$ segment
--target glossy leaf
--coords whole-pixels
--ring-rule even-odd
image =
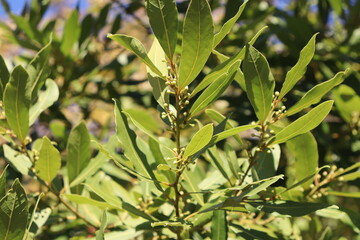
[[[157,188],[162,191],[161,187],[158,183],[156,178],[144,154],[138,147],[136,141],[136,136],[134,132],[129,128],[127,119],[125,115],[122,111],[120,107],[120,103],[116,100],[114,100],[115,104],[115,108],[114,113],[115,113],[116,131],[119,142],[122,144],[124,151],[125,156],[134,164],[136,170],[142,175],[148,178],[153,180]]]
[[[61,43],[60,48],[61,52],[66,56],[70,55],[72,49],[75,43],[77,42],[81,32],[81,27],[79,23],[79,14],[77,9],[73,10],[70,16],[67,20],[65,24]]]
[[[175,2],[174,0],[147,0],[146,3],[147,13],[149,17],[149,21],[154,34],[159,41],[159,42],[169,59],[173,59],[174,54],[177,42],[178,17],[178,14]]]
[[[9,125],[16,135],[18,139],[23,143],[29,131],[29,116],[30,98],[26,94],[26,88],[29,75],[27,73],[23,67],[19,65],[13,69],[11,74],[10,79],[6,86],[3,98],[6,118]]]
[[[217,240],[226,240],[228,235],[227,226],[226,211],[219,210],[213,212],[213,217],[211,223],[212,223],[211,227],[212,239]]]
[[[19,172],[24,175],[30,175],[31,172],[30,169],[32,167],[32,163],[28,157],[23,154],[19,153],[19,152],[14,150],[10,147],[8,145],[4,144],[3,147],[4,155],[7,160],[11,166],[17,170]]]
[[[178,83],[179,89],[182,89],[194,80],[203,68],[211,52],[213,43],[214,35],[214,29],[210,6],[206,0],[192,0],[189,6],[184,20],[183,33],[182,48],[179,72],[179,81]]]
[[[235,23],[236,23],[244,10],[248,1],[249,0],[245,0],[240,7],[236,14],[231,18],[224,24],[219,32],[215,34],[213,48],[215,48],[230,32]]]
[[[48,183],[49,183],[54,179],[58,172],[61,166],[61,159],[59,151],[53,146],[51,142],[47,137],[43,137],[42,145],[40,150],[39,153],[39,158],[36,162],[35,164],[35,168],[37,175],[38,176],[43,180]]]
[[[318,151],[316,139],[314,137],[310,132],[303,134],[291,139],[286,142],[286,146],[290,152],[291,157],[294,161],[294,164],[292,168],[294,172],[294,180],[297,182],[305,178],[311,173],[315,172],[318,165]],[[307,188],[310,186],[311,182],[310,180],[302,184],[302,187]]]
[[[272,203],[268,202],[264,203],[260,202],[247,202],[251,205],[259,210],[263,211],[267,213],[273,213],[275,212],[282,215],[288,215],[294,217],[298,217],[307,215],[312,213],[318,210],[330,207],[330,205],[323,203],[300,202],[285,201],[277,201],[279,202]]]
[[[327,81],[317,85],[310,90],[294,105],[285,113],[286,117],[294,114],[302,110],[303,109],[308,107],[319,102],[323,96],[333,88],[343,82],[346,75],[346,71],[344,72],[340,72],[336,74],[333,78]]]
[[[225,91],[232,81],[235,74],[240,65],[240,61],[236,61],[238,62],[233,63],[227,72],[222,73],[218,78],[216,78],[196,100],[189,111],[191,116],[193,116],[200,112],[209,105],[218,99],[224,91]]]
[[[96,232],[96,240],[105,240],[105,236],[104,235],[107,224],[108,219],[107,215],[107,211],[105,210],[102,217],[101,221],[101,225],[99,230],[97,231]]]
[[[0,100],[3,100],[3,95],[6,85],[7,84],[9,80],[10,74],[8,70],[5,62],[2,56],[0,54]]]
[[[303,76],[305,74],[307,66],[310,62],[314,56],[316,39],[317,34],[315,34],[309,41],[305,47],[301,50],[300,55],[298,61],[293,68],[291,68],[289,72],[286,75],[286,77],[280,92],[278,99],[282,99],[295,85]]]
[[[245,79],[247,95],[252,105],[256,115],[260,122],[260,123],[264,123],[271,109],[272,97],[274,90],[275,82],[270,71],[269,65],[265,57],[257,50],[253,47],[247,43],[245,58],[243,62],[243,71]]]
[[[143,44],[137,39],[123,34],[108,34],[107,37],[115,41],[133,53],[144,63],[155,73],[159,76],[162,77],[162,73],[154,64],[150,59]]]
[[[28,200],[25,192],[18,179],[16,179],[13,184],[11,190],[7,193],[5,197],[1,199],[0,204],[0,239],[5,240],[22,240],[25,234],[27,224],[28,216]]]
[[[88,130],[84,121],[82,121],[72,129],[69,136],[67,146],[67,168],[69,183],[73,181],[89,163],[90,159],[90,136]],[[73,190],[74,193],[80,194],[81,188],[80,186],[76,186]]]
[[[31,126],[39,116],[40,114],[51,106],[58,100],[59,94],[59,90],[57,85],[54,80],[48,79],[46,81],[45,87],[46,85],[46,90],[42,91],[39,93],[37,102],[32,106],[30,107],[29,118],[29,125]]]
[[[313,129],[319,125],[323,120],[327,116],[331,109],[334,101],[329,100],[319,105],[313,109],[303,116],[299,118],[276,134],[272,140],[271,138],[270,144],[277,144],[285,142],[290,139],[297,136],[305,133]]]
[[[213,125],[211,124],[209,124],[203,127],[197,132],[195,134],[191,139],[184,152],[184,156],[185,158],[194,154],[201,149],[207,145],[210,141],[212,137],[213,133]]]
[[[337,88],[333,90],[333,92],[335,103],[337,110],[342,118],[347,122],[350,123],[352,118],[352,114],[356,113],[356,112],[360,113],[360,96],[350,87],[346,85],[342,84]]]

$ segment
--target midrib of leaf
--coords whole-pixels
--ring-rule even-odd
[[[259,81],[261,90],[263,106],[263,112],[262,116],[263,115],[261,120],[262,124],[264,121],[264,117],[266,113],[265,96],[263,87],[262,80],[259,73],[258,68],[254,59],[253,58],[252,54],[249,54],[252,61],[253,61],[256,72],[256,73],[258,76]]]
[[[24,138],[21,130],[21,128],[19,120],[18,104],[19,98],[18,100],[19,96],[19,84],[20,82],[18,78],[17,82],[16,91],[16,100],[15,104],[16,118],[17,126],[19,133],[21,135],[21,139],[23,142]]]
[[[38,73],[36,78],[35,79],[35,80],[31,89],[31,96],[32,94],[32,93],[34,90],[39,80],[40,79],[43,72],[45,68],[45,64],[44,64],[41,69],[39,73]]]
[[[8,235],[9,231],[12,221],[13,214],[15,207],[15,201],[16,203],[15,198],[17,197],[15,197],[12,205],[11,212],[11,213],[9,217],[9,221],[8,226],[6,232],[5,239],[3,240],[7,240]],[[15,195],[16,196],[17,196],[16,192]]]
[[[200,44],[201,33],[200,35],[201,27],[201,23],[200,25],[201,19],[201,15],[199,11],[198,18],[198,36],[197,49],[195,57],[195,60],[193,64],[190,72],[187,76],[187,77],[183,83],[180,87],[180,89],[187,85],[187,82],[189,78],[194,70],[195,67],[198,60]],[[198,1],[198,9],[200,9],[200,1]]]
[[[30,115],[29,119],[32,119],[34,115],[35,117],[39,111],[40,113],[41,111],[41,107],[40,107],[35,110],[37,111],[34,111],[32,115]],[[44,99],[47,99],[47,97],[51,96],[50,91],[45,91],[45,94],[48,94],[46,95],[45,96]],[[39,106],[43,106],[45,104],[39,104]],[[42,100],[40,98],[39,97],[38,101]]]
[[[159,9],[161,13],[161,17],[162,21],[165,31],[166,38],[169,52],[170,56],[169,55],[171,62],[173,57],[172,54],[171,49],[170,42],[168,34],[168,32],[165,22],[164,13],[163,15],[163,10],[160,6],[160,2],[161,1],[157,0],[159,7]]]
[[[50,160],[49,152],[47,149],[45,156],[46,154],[46,161],[47,165],[46,163],[47,170],[46,168],[47,172],[47,173],[49,181],[51,181],[50,170],[50,163],[49,158]]]
[[[220,235],[221,237],[219,229],[221,228],[221,223],[220,219],[217,219],[217,230],[218,228],[217,235],[218,237],[215,239],[220,239]]]

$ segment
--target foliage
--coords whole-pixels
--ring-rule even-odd
[[[2,22],[1,27],[7,34],[9,42],[34,53],[31,57],[25,54],[17,59],[0,59],[0,95],[2,102],[1,129],[3,154],[7,163],[0,177],[0,239],[134,239],[139,237],[147,239],[329,239],[343,236],[334,223],[348,230],[346,237],[355,237],[359,232],[358,204],[353,200],[360,197],[358,192],[359,164],[357,154],[359,150],[359,88],[353,87],[360,82],[358,66],[351,51],[359,47],[359,43],[354,40],[360,29],[346,24],[348,37],[327,38],[324,32],[315,30],[326,26],[327,14],[333,9],[339,18],[345,18],[350,23],[356,21],[355,9],[360,7],[360,3],[318,1],[319,14],[314,16],[302,9],[309,6],[306,0],[292,2],[293,14],[268,5],[266,1],[244,1],[240,6],[229,0],[225,6],[225,16],[221,25],[214,23],[214,10],[219,7],[219,1],[191,0],[188,4],[167,0],[134,1],[127,6],[115,1],[102,7],[96,18],[90,12],[80,21],[78,9],[73,10],[64,23],[61,37],[54,33],[59,19],[52,19],[43,25],[45,13],[52,2],[33,0],[20,17],[11,13],[5,0],[1,2],[16,26],[16,32]],[[125,14],[150,29],[153,34],[142,39],[118,32]],[[95,115],[106,115],[106,111],[92,110],[88,106],[99,102],[112,106],[113,114],[103,119]],[[275,54],[274,48],[278,43],[263,48],[264,41],[275,36],[283,45],[281,56]],[[150,26],[137,17],[136,10],[146,8]],[[331,41],[341,41],[348,46],[338,50],[324,46]],[[141,85],[143,81],[129,80],[137,74],[148,79],[151,89]],[[346,140],[341,145],[331,144],[330,137]],[[346,61],[330,59],[331,54],[352,60]],[[106,40],[98,39],[108,29],[112,29]],[[263,20],[269,21],[269,30],[265,30]],[[137,61],[147,66],[145,74]],[[314,18],[322,19],[317,25],[312,24]],[[112,9],[120,10],[114,19]],[[73,108],[81,110],[80,117]],[[239,17],[244,24],[238,25]],[[47,131],[40,131],[44,125]]]

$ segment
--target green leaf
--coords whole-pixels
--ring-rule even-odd
[[[174,0],[147,0],[146,3],[147,13],[149,17],[149,21],[154,34],[159,41],[159,42],[169,59],[172,61],[175,50],[177,42],[178,17],[178,14],[175,2]]]
[[[331,195],[344,197],[351,198],[360,198],[360,192],[341,192],[331,191],[327,191],[327,194]]]
[[[231,224],[231,225],[232,230],[237,234],[235,235],[243,238],[247,240],[261,239],[262,240],[274,240],[279,239],[270,236],[265,232],[264,232],[249,228],[246,228],[242,226],[234,224]]]
[[[266,120],[271,108],[272,98],[273,93],[275,85],[275,82],[270,71],[269,65],[265,57],[257,50],[253,47],[247,43],[246,49],[245,58],[243,62],[243,71],[245,79],[247,95],[255,111],[255,113],[260,122],[260,123],[264,123]]]
[[[74,45],[77,42],[81,32],[81,27],[79,21],[79,14],[77,9],[73,10],[70,16],[67,20],[64,27],[62,40],[61,43],[60,48],[61,52],[66,56],[69,56]]]
[[[356,112],[360,113],[360,96],[350,87],[346,85],[342,84],[338,88],[333,90],[333,92],[335,103],[336,108],[340,115],[346,122],[350,123],[352,118],[352,114],[356,113]]]
[[[248,1],[249,0],[245,0],[241,6],[240,7],[237,13],[224,24],[219,32],[215,34],[213,48],[215,48],[230,32],[232,28],[237,21],[241,15]]]
[[[294,105],[283,115],[288,116],[295,114],[303,109],[308,107],[319,102],[324,95],[333,88],[343,82],[346,75],[347,69],[346,71],[337,73],[333,78],[327,81],[322,83],[315,86],[311,89]]]
[[[331,109],[334,101],[330,100],[319,105],[310,111],[305,115],[299,118],[284,128],[271,139],[270,142],[272,144],[277,144],[285,142],[290,139],[297,136],[305,133],[313,129],[319,125],[323,120],[327,116]]]
[[[3,95],[6,85],[7,84],[9,80],[10,74],[8,70],[5,62],[2,56],[0,54],[0,100],[3,100]]]
[[[199,169],[193,168],[195,169],[190,169],[190,171],[186,170],[185,169],[182,175],[182,176],[184,180],[181,184],[188,192],[192,192],[195,193],[193,197],[198,203],[200,205],[204,205],[204,196],[203,198],[202,194],[195,194],[201,191],[198,185],[200,184],[201,180],[199,175],[197,171],[199,171]]]
[[[108,34],[107,37],[115,41],[133,53],[138,57],[139,57],[141,61],[147,65],[151,70],[159,76],[161,77],[163,76],[162,72],[158,69],[150,59],[146,52],[144,45],[137,39],[123,34]]]
[[[203,127],[197,132],[194,135],[191,139],[184,152],[184,158],[185,158],[194,154],[207,145],[210,141],[212,137],[213,133],[213,125],[211,124],[207,124],[207,125]]]
[[[323,203],[298,202],[286,201],[278,201],[274,203],[266,202],[268,203],[260,202],[247,202],[251,205],[261,211],[263,211],[267,213],[273,213],[275,212],[282,215],[288,215],[294,217],[298,217],[310,214],[318,210],[330,207],[330,205]]]
[[[254,159],[256,163],[254,167],[260,180],[274,176],[279,166],[280,160],[281,150],[279,146],[280,145],[275,145],[271,148],[268,148],[263,151],[259,152],[256,152],[255,157]]]
[[[183,31],[182,49],[179,70],[179,81],[178,83],[179,89],[182,89],[193,81],[201,71],[207,60],[212,50],[213,43],[214,35],[214,29],[210,6],[206,0],[192,0],[185,15]]]
[[[257,184],[251,184],[249,189],[243,191],[239,197],[241,199],[245,197],[250,197],[255,195],[262,191],[266,190],[266,189],[274,183],[283,178],[283,175],[277,175],[279,176],[275,176],[266,181],[260,182],[262,181],[258,181],[261,183]]]
[[[282,99],[295,85],[303,76],[305,74],[307,66],[313,58],[315,50],[316,37],[318,33],[314,34],[305,47],[301,50],[300,55],[298,61],[295,65],[286,75],[286,77],[280,92],[278,99]]]
[[[232,128],[219,133],[214,135],[211,140],[212,145],[213,144],[218,142],[227,138],[235,135],[246,130],[252,129],[257,127],[260,126],[255,124],[251,124],[249,125],[245,125]]]
[[[206,89],[193,104],[189,112],[192,117],[201,111],[209,105],[218,99],[231,83],[236,72],[239,67],[240,63],[240,61],[236,61],[227,69],[228,70],[217,77]]]
[[[29,120],[29,125],[31,126],[43,111],[44,111],[51,106],[58,100],[59,94],[59,90],[57,85],[54,80],[48,79],[47,79],[45,84],[46,86],[46,90],[42,91],[39,93],[37,102],[34,105],[30,107]]]
[[[4,155],[7,160],[11,166],[17,170],[19,172],[24,175],[30,175],[30,170],[32,166],[32,163],[28,157],[14,150],[10,147],[8,145],[4,144],[3,147]]]
[[[33,27],[30,23],[25,17],[19,16],[16,15],[11,13],[10,15],[11,19],[15,22],[17,27],[28,37],[28,41],[31,42],[35,41],[40,42],[41,42],[41,35],[39,31],[36,27]],[[38,45],[37,43],[36,45]]]
[[[5,196],[6,192],[6,172],[8,165],[3,169],[2,175],[1,173],[0,178],[0,200]]]
[[[360,178],[360,171],[355,171],[357,172],[354,172],[344,175],[341,176],[341,181],[352,181],[357,179]]]
[[[139,174],[143,175],[149,179],[152,179],[159,190],[162,191],[162,189],[157,180],[144,154],[138,147],[136,141],[136,136],[134,132],[129,128],[128,122],[125,114],[121,110],[119,101],[114,100],[115,104],[115,110],[114,110],[116,126],[116,131],[119,142],[121,143],[124,150],[124,153],[127,158],[131,160]]]
[[[67,147],[67,166],[66,166],[68,174],[69,184],[71,184],[74,179],[78,176],[89,163],[90,159],[90,136],[84,121],[82,121],[74,127],[70,133],[68,140]],[[81,188],[80,186],[76,186],[73,190],[74,193],[80,194]]]
[[[218,210],[213,212],[213,215],[211,229],[212,239],[217,240],[224,240],[228,239],[227,236],[228,235],[227,226],[226,211]]]
[[[54,147],[49,139],[45,136],[46,137],[43,137],[42,145],[39,154],[39,158],[36,162],[35,164],[35,168],[37,175],[38,176],[43,180],[48,183],[50,183],[56,176],[61,166],[61,159],[59,151]]]
[[[290,167],[293,171],[292,174],[295,181],[297,182],[307,177],[311,173],[315,172],[318,165],[318,152],[317,143],[313,135],[309,132],[304,134],[303,134],[296,137],[287,141],[286,146],[290,153],[294,162],[294,165]],[[312,182],[310,180],[302,184],[302,188],[308,188]]]
[[[25,192],[18,179],[16,179],[13,184],[11,190],[7,193],[5,197],[1,199],[0,204],[0,239],[5,240],[22,240],[25,233],[27,224],[28,216],[28,200]]]
[[[122,210],[120,206],[113,205],[103,201],[99,201],[91,198],[75,194],[63,194],[62,196],[66,197],[69,200],[77,204],[86,204],[98,207],[102,209],[113,209]]]
[[[96,240],[105,240],[105,236],[104,235],[107,224],[108,219],[107,215],[107,211],[105,210],[102,217],[100,229],[97,231],[96,232]]]
[[[14,132],[19,140],[23,143],[29,131],[29,115],[30,99],[26,95],[26,89],[28,78],[29,77],[27,73],[23,67],[19,65],[13,69],[10,77],[10,81],[7,83],[4,94],[4,100],[5,113],[7,121],[10,127]]]
[[[147,68],[149,81],[153,89],[152,93],[154,97],[161,107],[162,106],[164,109],[164,103],[169,103],[169,95],[166,90],[167,90],[167,87],[163,78],[159,76],[148,67]],[[149,51],[148,56],[151,61],[155,64],[161,73],[161,76],[165,76],[168,72],[167,67],[167,63],[162,60],[165,58],[165,53],[161,47],[158,40],[155,38],[153,43]]]

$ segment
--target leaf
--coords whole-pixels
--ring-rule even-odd
[[[271,148],[268,148],[263,151],[259,152],[256,152],[255,157],[254,159],[256,163],[254,167],[257,173],[260,180],[263,179],[271,177],[275,175],[277,170],[279,166],[280,160],[281,150],[279,146],[280,145],[275,145]]]
[[[223,73],[215,79],[214,80],[199,97],[194,103],[191,108],[189,112],[192,117],[201,111],[209,105],[218,99],[231,83],[236,72],[239,67],[240,63],[240,61],[236,61],[236,62],[232,64],[228,71]]]
[[[239,236],[247,240],[259,239],[264,240],[275,240],[278,239],[270,236],[265,232],[259,231],[254,229],[246,228],[242,226],[234,224],[231,224],[232,229],[235,230],[236,236]]]
[[[355,91],[355,90],[350,87],[346,85],[342,84],[338,88],[333,90],[333,92],[335,103],[336,108],[342,118],[348,123],[350,123],[352,118],[352,114],[356,113],[356,112],[360,113],[360,97]]]
[[[59,94],[59,90],[57,85],[54,80],[48,79],[47,79],[45,84],[46,86],[46,90],[40,92],[38,98],[37,102],[32,106],[30,107],[29,124],[31,126],[43,111],[44,111],[51,106],[58,100]]]
[[[19,65],[13,69],[11,74],[10,79],[6,86],[3,98],[5,110],[6,119],[10,127],[14,132],[19,140],[23,143],[28,133],[29,129],[29,115],[30,99],[26,95],[26,89],[28,78],[29,77],[27,73],[23,67]]]
[[[294,105],[283,115],[288,116],[295,114],[303,109],[308,107],[319,102],[324,95],[333,88],[343,82],[346,75],[347,69],[346,71],[337,73],[333,78],[327,81],[317,85],[311,89]]]
[[[100,201],[87,197],[75,194],[63,194],[62,196],[66,197],[68,199],[72,202],[76,203],[77,204],[86,204],[98,207],[102,209],[113,209],[122,210],[121,207],[102,201]]]
[[[355,171],[357,172],[354,172],[344,175],[341,176],[341,181],[352,181],[357,179],[360,178],[360,171]]]
[[[274,183],[283,178],[283,175],[280,175],[269,178],[269,180],[263,182],[259,181],[259,184],[254,184],[256,185],[251,184],[249,189],[243,191],[239,197],[241,199],[245,197],[250,197],[255,195],[262,191],[266,190],[266,189]]]
[[[213,48],[215,48],[230,32],[232,28],[237,21],[241,15],[248,1],[249,0],[245,0],[240,7],[237,13],[224,24],[219,32],[215,34]]]
[[[1,173],[0,178],[0,200],[5,196],[6,192],[6,172],[8,165],[3,169],[2,175]]]
[[[158,76],[157,74],[152,71],[149,67],[147,67],[148,77],[150,83],[153,89],[152,93],[154,97],[161,107],[162,106],[164,109],[164,103],[169,103],[169,95],[166,90],[167,90],[167,87],[163,78]],[[155,38],[153,43],[149,51],[148,56],[151,61],[155,64],[161,73],[161,76],[164,76],[168,74],[167,65],[163,60],[165,57],[165,53],[161,47],[158,40]]]
[[[19,172],[24,175],[31,175],[31,171],[30,170],[32,166],[32,163],[28,157],[14,150],[10,147],[8,145],[4,144],[3,147],[4,155],[7,160],[11,166],[17,170]]]
[[[179,70],[179,80],[178,85],[179,89],[182,89],[193,81],[201,71],[207,60],[212,50],[209,46],[213,46],[214,33],[214,29],[210,6],[206,0],[192,0],[185,15],[183,31],[182,49]]]
[[[275,82],[270,71],[269,65],[265,57],[257,50],[253,47],[247,43],[246,48],[245,58],[243,62],[243,71],[245,79],[246,87],[246,92],[249,99],[255,111],[255,113],[261,124],[265,122],[271,108],[272,98],[273,93],[275,85]]]
[[[294,160],[294,165],[290,167],[294,170],[294,180],[297,182],[303,179],[309,175],[309,173],[315,172],[318,165],[318,151],[316,139],[314,137],[310,132],[303,134],[291,139],[286,142],[286,146],[289,150],[293,160]],[[310,180],[302,184],[302,187],[306,189],[310,186],[311,182]]]
[[[99,230],[97,231],[96,232],[96,240],[105,240],[105,236],[104,235],[106,228],[108,219],[107,215],[107,211],[105,210],[102,217],[101,221],[101,225]]]
[[[217,240],[224,240],[228,239],[227,236],[228,235],[227,226],[226,211],[218,210],[213,212],[213,215],[211,229],[212,239]]]
[[[147,0],[146,3],[147,13],[149,17],[149,21],[154,34],[159,41],[159,42],[169,59],[172,61],[176,46],[177,42],[178,17],[178,15],[175,0]]]
[[[7,193],[5,197],[1,199],[0,204],[0,239],[5,240],[22,240],[25,233],[27,224],[28,216],[28,200],[25,192],[18,179],[16,179],[13,184],[11,190]]]
[[[60,49],[61,51],[65,56],[69,56],[74,45],[77,42],[81,32],[81,27],[79,21],[79,14],[77,9],[73,10],[70,16],[67,20],[64,27],[62,40],[61,41]]]
[[[344,197],[351,198],[360,198],[360,192],[341,192],[331,191],[327,191],[327,194],[331,195]]]
[[[273,213],[275,212],[282,215],[288,215],[294,217],[298,217],[307,215],[312,213],[318,210],[330,207],[330,205],[323,203],[298,202],[288,201],[278,201],[274,203],[266,202],[267,203],[259,202],[247,202],[251,205],[261,211],[268,213]]]
[[[136,143],[136,136],[134,132],[130,129],[125,115],[121,110],[119,101],[114,99],[115,106],[114,115],[115,113],[116,131],[119,142],[123,145],[124,153],[127,158],[131,160],[139,174],[143,175],[149,179],[152,179],[159,190],[162,191],[162,189],[157,180],[144,154],[138,147]]]
[[[317,33],[313,35],[313,36],[309,41],[305,47],[301,50],[300,55],[298,61],[293,68],[291,68],[289,72],[286,75],[286,77],[280,92],[278,99],[282,99],[295,85],[303,76],[305,74],[307,66],[313,58],[315,50],[316,37],[318,33]]]
[[[5,87],[9,80],[10,74],[8,70],[5,62],[2,56],[0,54],[0,100],[3,100],[3,95],[5,88]]]
[[[185,158],[194,154],[201,149],[207,145],[210,141],[212,137],[213,133],[213,126],[212,124],[208,124],[203,127],[197,132],[194,135],[191,139],[184,152],[184,158]]]
[[[323,120],[327,116],[331,109],[334,101],[330,100],[319,105],[313,109],[303,116],[299,118],[284,128],[271,139],[269,143],[272,144],[277,144],[285,142],[290,139],[297,136],[307,132],[313,129],[319,125]]]
[[[188,171],[190,170],[184,170],[182,176],[184,180],[185,181],[181,183],[184,188],[189,192],[193,192],[195,193],[193,197],[198,203],[200,205],[204,205],[204,199],[202,195],[200,194],[195,194],[201,191],[198,185],[199,185],[201,181],[200,177],[197,173],[198,169],[195,168],[195,169]]]
[[[225,139],[232,136],[237,134],[246,130],[252,129],[257,127],[260,126],[255,124],[251,124],[249,125],[245,125],[232,128],[219,133],[214,135],[212,138],[211,143],[213,144]]]
[[[37,175],[38,176],[43,180],[48,183],[50,183],[56,176],[61,166],[61,159],[59,151],[54,147],[49,139],[46,136],[41,139],[43,139],[41,148],[39,154],[39,158],[36,162],[35,164],[35,168]]]
[[[78,176],[89,163],[90,159],[90,136],[84,121],[82,121],[74,127],[70,133],[68,140],[67,147],[67,153],[68,151],[67,160],[67,166],[66,166],[68,174],[69,184],[71,184],[74,179]],[[73,188],[73,192],[80,194],[81,189],[80,185]]]
[[[154,64],[150,59],[146,52],[145,48],[141,42],[137,39],[123,34],[108,34],[107,37],[115,41],[133,53],[138,57],[139,57],[141,61],[147,65],[151,70],[159,76],[162,77],[163,75],[161,72]]]

